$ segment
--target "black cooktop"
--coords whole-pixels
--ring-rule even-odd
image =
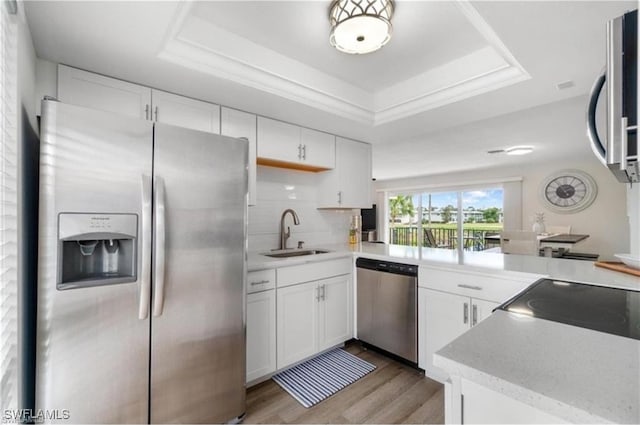
[[[636,291],[598,286],[559,280],[545,279],[540,279],[515,297],[497,308],[511,312],[585,328],[640,340],[640,291]]]

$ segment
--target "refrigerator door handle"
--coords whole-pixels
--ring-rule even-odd
[[[164,183],[161,177],[156,177],[155,192],[154,200],[155,204],[155,255],[154,278],[154,293],[153,316],[156,317],[162,315],[164,302],[165,266],[165,192]]]
[[[151,245],[150,241],[151,233],[151,177],[143,174],[141,183],[142,195],[141,240],[141,267],[140,265],[141,274],[139,296],[139,312],[138,316],[141,321],[148,317],[149,309],[151,284],[150,280],[151,262]]]

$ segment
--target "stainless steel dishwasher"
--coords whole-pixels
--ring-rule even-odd
[[[378,348],[416,364],[418,360],[417,345],[417,282],[418,266],[362,258],[358,258],[356,262],[357,272],[357,333],[358,339],[374,348]]]

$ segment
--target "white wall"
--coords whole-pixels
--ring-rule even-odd
[[[575,246],[574,250],[580,252],[599,253],[602,260],[614,259],[612,254],[630,252],[629,221],[627,215],[626,186],[618,182],[609,171],[594,158],[581,160],[575,162],[563,161],[551,161],[521,166],[496,167],[487,169],[393,180],[375,181],[375,186],[377,191],[391,188],[414,187],[434,185],[455,185],[484,181],[497,181],[522,176],[520,209],[521,229],[531,229],[536,212],[544,212],[546,225],[572,225],[572,233],[591,235],[588,239]],[[560,214],[552,212],[544,207],[539,195],[541,182],[550,174],[563,169],[578,169],[586,172],[594,178],[598,187],[598,194],[593,204],[583,211],[573,214]],[[508,215],[518,214],[518,194],[516,189],[511,194],[505,193],[505,220],[509,220]],[[511,217],[517,222],[517,217]]]
[[[41,110],[41,102],[45,95],[57,98],[57,64],[49,61],[38,58],[36,64],[36,83],[35,90],[36,114],[40,116]]]
[[[287,216],[285,226],[291,227],[291,236],[288,242],[288,247],[297,247],[297,241],[304,241],[306,246],[333,243],[348,243],[349,222],[351,214],[359,214],[359,210],[320,210],[316,209],[317,201],[317,193],[320,176],[316,173],[262,166],[258,166],[257,173],[257,205],[249,207],[248,234],[249,251],[266,251],[277,248],[279,244],[280,218],[283,211],[288,208],[294,209],[300,220],[300,225],[294,225],[291,216]]]

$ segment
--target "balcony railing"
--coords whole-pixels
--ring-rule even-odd
[[[452,249],[456,249],[458,240],[457,235],[457,229],[434,227],[425,227],[421,228],[408,226],[390,227],[390,236],[389,240],[391,244]],[[484,236],[497,234],[496,230],[487,230],[463,229],[463,242],[465,250],[476,251],[481,251],[487,248]],[[431,242],[427,232],[430,230],[433,236],[433,240]]]

